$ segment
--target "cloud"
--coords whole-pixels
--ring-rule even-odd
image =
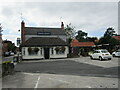
[[[16,44],[17,37],[18,38],[20,38],[16,35],[3,35],[2,39],[5,40],[6,40],[6,39],[11,41],[12,39],[12,42]]]
[[[41,27],[39,26],[52,27],[60,27],[60,24],[61,20],[65,22],[63,23],[66,25],[70,23],[72,23],[72,25],[76,27],[76,31],[77,30],[81,29],[85,31],[91,36],[98,36],[98,37],[102,36],[107,28],[111,26],[117,31],[118,25],[117,26],[118,20],[118,3],[114,2],[58,2],[34,2],[15,2],[13,3],[6,3],[0,6],[0,21],[1,19],[0,23],[2,23],[3,29],[4,30],[3,35],[4,33],[3,38],[6,39],[6,38],[9,39],[13,40],[15,43],[15,38],[19,37],[20,37],[20,33],[17,31],[20,29],[21,17],[25,22],[27,27],[28,26],[34,26]],[[11,35],[15,35],[14,36],[10,37]],[[59,18],[62,17],[62,19]],[[99,34],[96,33],[98,32]],[[21,14],[22,12],[22,16]],[[15,37],[13,38],[11,37]]]

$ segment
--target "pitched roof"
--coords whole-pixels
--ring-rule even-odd
[[[75,39],[76,40],[72,40],[71,45],[73,47],[89,47],[94,46],[96,45],[92,42],[79,42],[79,41]]]
[[[117,40],[120,40],[120,36],[111,36]]]
[[[29,46],[68,46],[68,44],[64,41],[57,37],[56,38],[50,37],[33,37],[29,39],[23,44],[21,45],[26,47]]]
[[[41,27],[25,27],[25,35],[37,35],[37,33],[45,33],[43,32],[47,33],[46,32],[51,34],[52,35],[66,35],[64,30],[63,30],[60,28],[47,28],[43,27],[45,28]]]

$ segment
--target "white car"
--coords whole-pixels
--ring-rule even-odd
[[[113,57],[120,57],[120,49],[112,53]]]
[[[95,50],[90,56],[91,59],[99,59],[100,60],[107,59],[111,60],[112,59],[112,55],[105,49],[98,49],[100,50]]]

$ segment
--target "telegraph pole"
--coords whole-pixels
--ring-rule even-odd
[[[2,40],[2,30],[3,32],[1,24],[1,22],[0,25],[0,43]]]
[[[2,63],[2,30],[3,32],[1,24],[1,22],[0,25],[0,67]]]

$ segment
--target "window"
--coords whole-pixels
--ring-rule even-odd
[[[100,51],[94,51],[94,53],[100,53]]]
[[[39,50],[39,48],[35,48],[37,47],[33,48],[29,47],[28,50],[29,55],[37,55]]]
[[[64,54],[64,52],[62,51],[56,51],[56,54]]]
[[[104,53],[108,53],[108,51],[106,50],[100,52]]]
[[[56,54],[64,54],[65,53],[65,49],[67,49],[63,46],[59,46],[61,47],[56,47],[55,50],[56,50]]]

